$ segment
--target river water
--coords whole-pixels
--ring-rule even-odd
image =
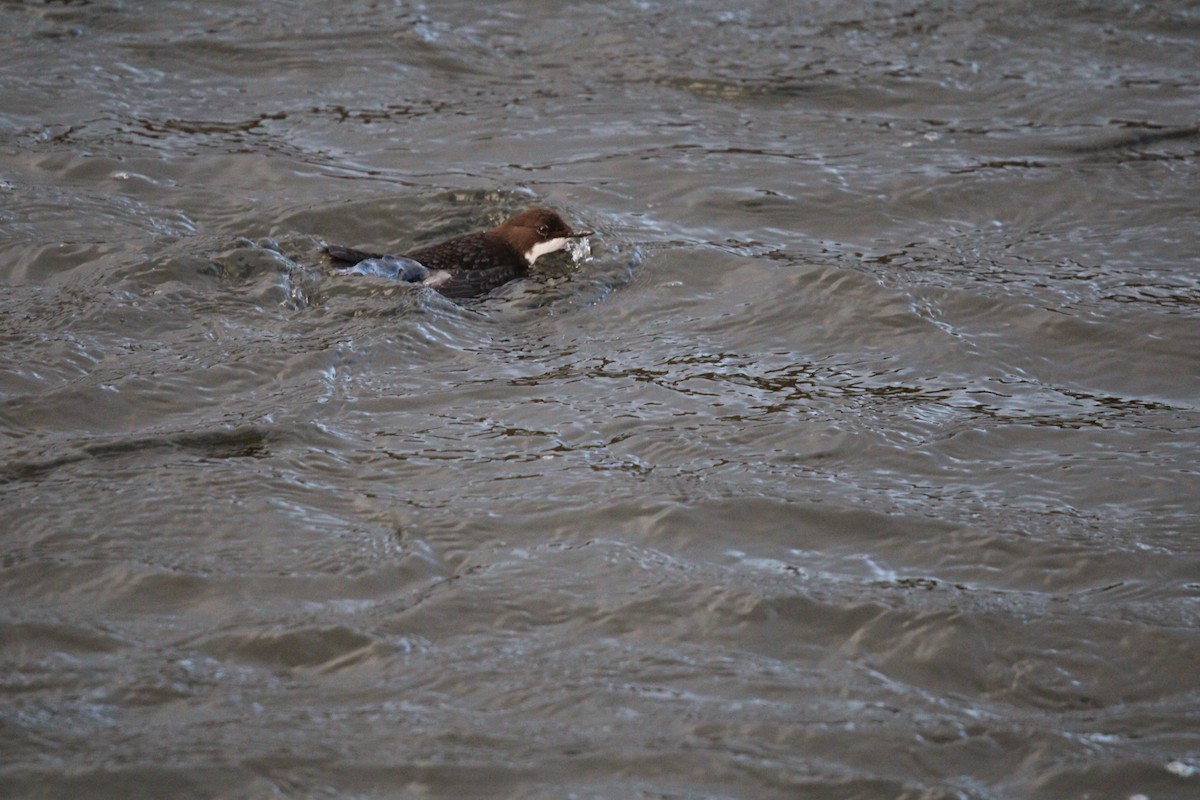
[[[440,798],[1184,798],[1200,796],[1200,14],[1196,3],[1047,2],[503,2],[12,0],[0,4],[0,433],[0,794],[5,797]],[[398,251],[492,225],[527,205],[549,205],[594,234],[589,252],[543,259],[531,277],[463,305],[383,278],[335,275],[319,251],[324,241]]]

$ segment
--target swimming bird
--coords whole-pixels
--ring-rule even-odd
[[[419,282],[451,298],[465,298],[480,295],[525,274],[540,256],[560,250],[571,240],[592,235],[592,231],[572,229],[554,210],[538,207],[523,210],[500,225],[485,231],[471,233],[396,256],[377,254],[337,245],[327,245],[325,250],[334,261],[352,265],[352,271],[364,274],[382,274],[409,282]]]

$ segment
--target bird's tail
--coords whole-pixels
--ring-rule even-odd
[[[338,245],[326,245],[325,251],[333,260],[353,264],[370,259],[382,258],[383,256],[379,254],[375,254],[359,250]]]

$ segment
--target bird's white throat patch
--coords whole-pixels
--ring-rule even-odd
[[[565,246],[569,240],[565,237],[559,237],[535,244],[525,253],[526,261],[532,266],[540,256],[560,250]]]

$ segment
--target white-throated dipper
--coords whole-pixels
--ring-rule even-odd
[[[554,210],[544,208],[531,208],[522,211],[500,225],[485,231],[468,234],[440,243],[416,249],[399,256],[388,256],[335,245],[326,245],[326,251],[334,261],[354,265],[357,271],[366,274],[384,274],[410,282],[419,282],[453,298],[467,298],[485,293],[526,273],[540,256],[560,250],[572,239],[590,236],[592,231],[573,231]]]

